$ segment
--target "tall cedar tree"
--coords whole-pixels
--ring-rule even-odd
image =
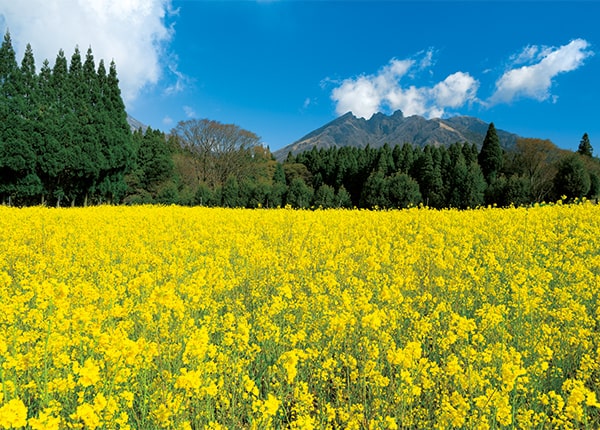
[[[83,64],[80,51],[76,48],[69,65],[63,50],[59,51],[52,70],[47,59],[37,76],[31,45],[27,46],[20,69],[17,64],[9,32],[7,32],[0,48],[0,201],[7,203],[26,204],[53,201],[59,206],[66,200],[72,204],[86,204],[90,197],[98,201],[118,201],[125,191],[124,174],[132,158],[131,135],[118,83],[116,67],[112,62],[108,75],[102,61],[96,73],[92,51],[90,47]]]
[[[22,175],[22,173],[26,168],[26,162],[16,152],[16,142],[19,137],[14,134],[19,131],[16,122],[18,118],[11,114],[15,110],[14,101],[17,93],[16,86],[17,76],[19,72],[14,49],[12,45],[12,40],[9,32],[7,31],[4,37],[0,50],[0,193],[2,197],[2,201],[10,204],[15,195],[15,178]]]
[[[38,80],[33,52],[30,44],[27,44],[20,71],[21,71],[17,89],[18,94],[15,99],[16,105],[16,112],[19,116],[20,139],[19,152],[23,158],[27,160],[27,170],[17,186],[17,194],[20,198],[22,204],[30,204],[35,202],[35,198],[42,193],[42,183],[36,172],[36,166],[37,152],[41,145],[42,137],[36,121],[36,113],[38,102]]]
[[[440,208],[444,206],[445,199],[443,185],[441,170],[441,157],[436,156],[434,147],[428,145],[424,149],[419,162],[420,166],[417,177],[420,187],[420,191],[425,204],[431,207]]]
[[[51,172],[52,178],[52,197],[56,202],[56,206],[61,206],[64,199],[69,200],[74,204],[74,193],[73,189],[77,179],[77,162],[73,155],[74,150],[71,144],[73,138],[71,100],[68,82],[68,63],[62,48],[58,53],[52,71],[52,77],[51,81],[52,93],[55,98],[52,102],[54,106],[48,131],[57,141],[56,155],[52,158],[56,161],[56,170]]]
[[[279,163],[277,163],[274,170],[271,189],[268,198],[267,206],[274,207],[282,206],[285,199],[285,195],[287,191],[287,187],[285,173],[283,166]]]
[[[116,65],[113,60],[109,67],[109,75],[103,75],[100,66],[98,75],[100,80],[101,104],[105,115],[101,120],[101,124],[106,121],[105,133],[100,143],[103,156],[106,161],[105,169],[101,173],[99,188],[100,196],[111,202],[119,202],[126,192],[127,188],[125,177],[126,172],[130,169],[133,158],[132,135],[127,119],[127,115],[119,86]]]
[[[69,111],[65,119],[66,125],[70,132],[71,138],[70,154],[73,172],[76,178],[72,178],[71,203],[75,204],[78,197],[83,199],[83,204],[87,205],[88,200],[95,187],[99,177],[101,166],[99,156],[98,146],[95,142],[97,138],[94,128],[94,120],[92,116],[92,110],[88,104],[87,86],[84,80],[82,59],[78,46],[71,58],[68,76],[68,95]]]
[[[21,204],[33,203],[34,196],[41,190],[41,183],[35,172],[35,151],[36,141],[39,136],[35,131],[35,92],[37,84],[37,78],[35,74],[35,64],[31,48],[28,44],[20,69],[17,64],[10,34],[6,32],[0,51],[0,197],[3,202]]]
[[[492,183],[497,177],[503,166],[504,159],[503,158],[503,152],[497,132],[493,122],[490,123],[478,157],[478,161],[484,176],[488,184]]]
[[[45,60],[40,71],[38,85],[38,106],[36,122],[41,138],[40,145],[36,152],[37,162],[37,173],[43,185],[41,199],[41,203],[45,203],[49,200],[57,200],[64,193],[59,189],[59,177],[64,168],[63,162],[61,158],[62,152],[62,144],[60,140],[60,129],[59,125],[60,119],[58,112],[57,96],[55,90],[53,73],[48,60]]]
[[[582,155],[590,157],[592,157],[593,151],[593,149],[590,142],[589,137],[587,133],[584,133],[580,142],[577,152]]]

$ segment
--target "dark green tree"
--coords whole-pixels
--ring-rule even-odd
[[[36,156],[35,151],[36,141],[40,136],[36,133],[35,124],[35,102],[37,86],[37,77],[35,73],[35,64],[31,48],[28,44],[20,69],[17,64],[10,34],[7,31],[0,49],[0,195],[2,200],[9,204],[31,204],[41,192],[41,183],[36,173]]]
[[[445,204],[444,188],[441,170],[441,157],[439,160],[439,164],[434,162],[433,149],[431,146],[426,146],[417,164],[419,166],[417,174],[415,178],[419,184],[420,190],[424,203],[428,206],[436,208],[442,208]]]
[[[15,86],[18,73],[18,66],[10,34],[7,30],[0,48],[0,195],[3,203],[11,204],[14,198],[15,186],[14,179],[15,173],[25,168],[24,162],[17,157],[13,156],[15,136],[15,125],[15,118],[12,114],[14,109],[13,100],[17,92]]]
[[[500,207],[507,207],[511,205],[518,206],[526,205],[532,203],[530,181],[524,176],[513,174],[509,177],[502,175],[496,179],[493,183],[488,186],[485,192],[485,199],[487,204],[495,204]]]
[[[335,206],[335,190],[331,185],[322,184],[316,191],[314,197],[314,207],[330,208]]]
[[[396,152],[397,156],[394,161],[398,172],[399,171],[407,174],[412,170],[415,159],[415,148],[411,145],[405,142],[402,146],[400,151]]]
[[[247,179],[240,184],[240,195],[242,204],[249,208],[255,208],[268,207],[271,194],[272,185],[263,180]]]
[[[578,153],[585,156],[592,157],[593,149],[590,142],[589,137],[587,133],[584,133],[580,142],[577,152]]]
[[[283,167],[280,163],[276,163],[274,171],[272,181],[272,185],[267,199],[266,206],[269,207],[278,207],[283,206],[285,199],[285,195],[287,191],[286,178],[285,172]]]
[[[234,176],[230,176],[226,181],[222,189],[222,206],[227,207],[233,208],[243,206],[240,197],[240,187],[237,180]]]
[[[195,193],[193,201],[195,205],[212,207],[210,206],[216,206],[220,204],[220,196],[214,194],[217,194],[208,185],[204,183],[200,183]]]
[[[339,208],[351,208],[352,206],[352,201],[350,193],[346,190],[346,189],[342,184],[338,190],[335,197],[335,202],[334,207]]]
[[[290,183],[287,193],[286,203],[290,205],[295,208],[308,208],[313,197],[313,189],[307,185],[301,177],[295,177]]]
[[[58,204],[58,197],[63,194],[59,179],[63,177],[64,161],[62,157],[64,153],[62,144],[60,140],[61,118],[57,102],[58,98],[54,84],[53,72],[48,63],[45,59],[39,74],[39,82],[38,115],[36,121],[37,126],[42,138],[40,145],[36,150],[38,175],[43,185],[42,203],[50,202]]]
[[[72,143],[74,122],[72,118],[72,103],[68,79],[68,62],[62,48],[57,55],[52,71],[52,75],[50,83],[50,91],[55,97],[52,101],[52,115],[48,122],[47,133],[57,142],[56,153],[49,155],[50,162],[48,167],[57,168],[47,171],[50,178],[50,188],[52,192],[52,197],[56,202],[56,206],[61,206],[64,200],[71,201],[73,205],[76,194],[76,185],[78,162]]]
[[[100,177],[100,172],[104,165],[99,146],[98,135],[93,114],[93,108],[90,104],[89,90],[84,79],[84,72],[81,54],[77,46],[71,58],[68,73],[68,112],[64,119],[66,127],[69,131],[69,148],[71,156],[73,175],[70,186],[72,191],[70,203],[75,204],[79,201],[80,204],[87,205],[89,197],[94,193]]]
[[[21,204],[29,204],[38,203],[43,190],[42,183],[37,173],[37,155],[43,139],[43,130],[40,130],[37,120],[37,114],[39,99],[38,77],[36,73],[35,61],[31,45],[27,44],[20,71],[17,87],[17,94],[15,98],[15,109],[13,113],[17,116],[16,121],[20,130],[20,138],[18,151],[23,158],[27,160],[28,169],[17,183],[16,194]]]
[[[389,145],[385,142],[384,146],[379,149],[378,156],[377,165],[376,169],[382,172],[386,176],[390,175],[396,171],[392,151]]]
[[[507,182],[505,198],[505,205],[523,206],[532,203],[531,194],[530,183],[528,179],[521,176],[513,175],[508,178]]]
[[[145,134],[140,130],[134,132],[132,137],[134,156],[132,171],[127,177],[128,187],[128,201],[141,201],[147,203],[152,202],[166,183],[174,178],[174,164],[172,154],[165,135],[160,131],[147,127]]]
[[[478,156],[478,162],[485,179],[489,185],[492,181],[497,177],[503,166],[504,160],[503,150],[493,122],[489,124],[487,132]]]
[[[461,149],[465,158],[465,161],[467,165],[469,165],[474,162],[478,162],[478,153],[477,146],[474,144],[469,144],[465,142],[461,144]]]
[[[387,208],[391,207],[391,203],[389,199],[387,187],[388,183],[382,171],[377,170],[370,175],[364,185],[361,196],[360,202],[360,206],[366,208]]]
[[[573,154],[566,157],[559,162],[558,169],[554,181],[554,188],[556,197],[560,198],[565,195],[568,199],[581,198],[586,196],[590,188],[590,176],[579,154]]]
[[[98,192],[105,199],[112,202],[119,202],[127,190],[125,175],[131,167],[131,162],[133,155],[131,130],[127,121],[127,115],[119,86],[116,65],[113,60],[109,68],[109,72],[105,80],[100,67],[98,72],[100,85],[101,99],[107,118],[107,133],[100,139],[100,149],[104,160],[106,160],[105,168],[100,173]]]
[[[392,207],[405,208],[418,205],[423,200],[419,188],[419,184],[413,179],[405,173],[397,173],[387,179],[387,186],[386,188],[388,192],[390,204]]]
[[[484,203],[484,195],[486,183],[478,163],[473,163],[467,165],[463,154],[461,151],[452,169],[452,178],[448,200],[448,206],[464,209],[476,207]]]
[[[588,198],[597,199],[600,197],[600,177],[597,173],[593,172],[590,172],[590,188],[587,196]]]

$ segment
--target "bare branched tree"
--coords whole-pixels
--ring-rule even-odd
[[[550,141],[546,140],[531,138],[521,138],[517,140],[515,151],[515,163],[521,173],[530,183],[531,191],[533,200],[539,202],[544,200],[549,194],[553,186],[553,179],[556,173],[556,163],[561,157],[562,151]]]
[[[196,172],[198,180],[212,187],[217,186],[222,186],[229,177],[233,177],[239,181],[243,180],[248,174],[251,168],[254,154],[254,148],[260,146],[260,137],[253,133],[233,124],[224,124],[217,121],[205,119],[193,119],[179,122],[176,128],[172,129],[172,135],[176,137],[181,147],[194,155]]]

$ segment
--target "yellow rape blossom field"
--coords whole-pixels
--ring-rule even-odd
[[[249,210],[167,207],[0,208],[0,428],[63,429],[293,429],[600,428],[600,287],[600,207],[589,203],[502,209],[371,211],[329,210]]]

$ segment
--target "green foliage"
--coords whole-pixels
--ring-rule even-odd
[[[240,188],[237,180],[234,176],[230,176],[226,181],[222,189],[222,206],[227,207],[238,207],[242,206],[240,196]]]
[[[590,142],[589,137],[587,133],[584,133],[580,142],[577,152],[578,153],[585,156],[592,157],[593,149]]]
[[[416,171],[414,175],[419,184],[420,190],[423,200],[428,207],[440,208],[444,206],[445,199],[443,181],[441,170],[441,155],[430,146],[426,146],[416,164]]]
[[[595,172],[590,172],[590,187],[587,198],[597,199],[600,195],[600,176]]]
[[[391,206],[389,199],[386,179],[383,172],[379,170],[372,173],[367,179],[363,188],[360,203],[360,207],[373,208],[386,208]]]
[[[389,200],[391,207],[404,208],[415,206],[422,202],[422,197],[419,188],[419,184],[411,177],[404,173],[397,173],[387,179],[387,190],[389,194]]]
[[[35,129],[35,96],[34,92],[37,85],[35,73],[35,65],[30,45],[27,47],[21,68],[17,64],[10,34],[7,31],[0,49],[0,195],[3,202],[11,204],[31,204],[40,188],[40,182],[35,169],[36,158],[35,147],[40,136]]]
[[[555,189],[555,193],[558,198],[565,195],[568,199],[581,198],[586,196],[590,189],[590,176],[582,160],[579,155],[574,154],[566,157],[559,163],[557,173],[554,180]]]
[[[346,189],[342,184],[338,190],[336,194],[334,206],[336,208],[351,208],[352,206],[352,201],[350,193],[346,190]]]
[[[60,206],[65,200],[72,205],[93,202],[119,202],[128,190],[123,176],[132,162],[131,134],[126,119],[125,109],[118,86],[116,67],[112,62],[108,76],[102,62],[96,73],[92,52],[90,48],[83,63],[80,51],[76,47],[69,64],[62,50],[58,53],[53,69],[46,60],[37,75],[32,47],[28,44],[20,68],[17,66],[10,36],[7,31],[0,52],[0,199],[11,204],[51,203]]]
[[[134,132],[133,137],[133,150],[134,156],[132,169],[127,178],[129,193],[128,199],[131,200],[136,195],[140,195],[146,192],[150,195],[151,200],[157,197],[164,183],[170,180],[174,177],[174,164],[171,151],[168,145],[166,137],[162,132],[153,129],[149,127],[144,134],[141,130]]]
[[[486,183],[480,168],[478,164],[474,162],[468,165],[462,152],[460,152],[452,167],[449,187],[448,206],[464,209],[469,207],[474,208],[484,203],[484,195],[486,187]]]
[[[295,177],[291,182],[288,188],[286,203],[290,205],[295,208],[309,208],[312,200],[313,194],[313,189],[307,185],[301,177]]]
[[[323,184],[316,190],[314,198],[314,204],[316,207],[329,208],[335,207],[336,200],[336,196],[335,189],[329,185]]]
[[[490,123],[478,157],[478,162],[481,168],[481,170],[488,184],[492,182],[497,177],[503,166],[504,159],[503,152],[498,135],[493,122]]]
[[[285,199],[285,195],[287,191],[286,176],[285,171],[282,164],[276,163],[272,179],[272,185],[268,195],[265,207],[279,207],[283,206]]]
[[[489,185],[485,192],[485,200],[487,204],[495,204],[502,207],[527,205],[532,202],[531,193],[531,182],[524,176],[514,174],[509,177],[502,175]]]

